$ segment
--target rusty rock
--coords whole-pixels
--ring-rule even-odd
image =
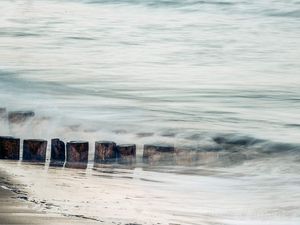
[[[118,145],[117,148],[117,155],[119,163],[129,163],[129,164],[137,162],[136,161],[136,145],[134,144],[124,144],[122,145]]]
[[[72,142],[67,142],[67,156],[66,167],[71,168],[87,168],[88,158],[89,143],[84,141],[70,141]]]
[[[11,137],[5,137],[1,136],[0,139],[0,159],[4,159],[19,160],[20,153],[20,139],[15,138]]]
[[[168,145],[144,145],[143,158],[143,162],[146,163],[154,164],[163,162],[169,164],[167,163],[172,163],[174,160],[174,153],[175,151],[174,146]]]
[[[10,123],[20,123],[24,122],[29,119],[33,117],[34,117],[35,113],[32,111],[13,111],[8,113],[8,119]]]
[[[108,141],[99,141],[95,142],[95,163],[112,163],[116,161],[116,154],[117,150],[116,147],[116,143]]]
[[[59,139],[52,139],[51,142],[51,153],[50,166],[63,166],[65,161],[65,151],[66,153],[65,147],[65,143]]]
[[[23,141],[23,160],[26,161],[41,162],[45,162],[46,156],[47,145],[47,141],[46,140],[36,139],[28,139]]]

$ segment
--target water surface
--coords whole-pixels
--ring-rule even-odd
[[[1,164],[1,168],[7,166],[32,192],[30,196],[37,201],[44,199],[56,205],[60,213],[77,215],[79,211],[85,216],[102,220],[103,211],[107,222],[112,218],[132,222],[133,214],[140,223],[215,224],[299,224],[299,190],[300,111],[300,0],[209,0],[205,1],[187,0],[151,0],[147,1],[137,0],[20,0],[16,1],[2,0],[0,4],[0,106],[12,110],[28,109],[36,111],[36,117],[21,126],[9,124],[1,119],[0,135],[11,135],[23,138],[49,138],[58,137],[64,140],[88,140],[91,144],[97,140],[111,140],[120,143],[137,143],[138,155],[142,155],[142,144],[155,142],[170,143],[180,148],[212,152],[217,160],[205,160],[181,167],[162,168],[146,171],[139,167],[129,172],[130,179],[116,178],[110,179],[98,177],[101,172],[89,169],[81,174],[67,170],[40,169],[45,172],[36,177],[37,167],[19,165]],[[110,198],[121,202],[116,215],[104,208],[110,204]],[[109,198],[103,196],[111,181],[117,187],[111,190]],[[59,202],[53,195],[62,196],[70,205]],[[67,183],[60,194],[54,185]],[[67,194],[78,188],[78,199]],[[80,198],[95,199],[89,202],[78,202]],[[106,182],[101,194],[95,192]],[[129,195],[118,195],[122,189]],[[47,193],[43,191],[44,186],[50,187]],[[90,153],[90,163],[94,153]],[[66,176],[71,177],[63,182]],[[134,200],[126,200],[126,196]]]

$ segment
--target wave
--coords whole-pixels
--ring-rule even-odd
[[[300,10],[294,10],[283,12],[279,11],[283,9],[282,5],[275,1],[271,1],[275,4],[258,3],[245,0],[238,0],[234,1],[226,0],[173,0],[151,0],[149,1],[141,0],[85,0],[77,0],[86,4],[96,4],[119,5],[142,6],[154,8],[161,8],[159,7],[177,9],[190,12],[195,11],[203,10],[203,7],[214,7],[218,8],[222,10],[230,10],[230,14],[234,13],[246,15],[247,14],[254,14],[256,15],[261,14],[264,16],[279,17],[296,18],[300,18]],[[294,1],[284,3],[284,7],[292,8],[298,7],[299,2]]]
[[[145,5],[151,7],[180,7],[195,6],[200,5],[198,6],[205,5],[216,5],[227,6],[231,6],[236,4],[235,2],[227,1],[206,1],[189,0],[185,1],[179,0],[175,1],[171,0],[154,0],[150,1],[136,0],[124,0],[126,1],[118,0],[86,0],[85,3],[90,4],[124,4],[141,5]]]
[[[18,93],[20,92],[24,94],[25,93],[49,94],[54,95],[65,94],[69,92],[73,94],[74,94],[78,93],[78,89],[76,88],[67,87],[67,86],[61,83],[49,81],[48,82],[44,81],[33,80],[21,78],[17,73],[8,72],[2,71],[0,69],[0,86],[3,92],[3,90],[5,90],[9,92],[14,92]]]
[[[188,156],[196,160],[189,164],[198,165],[204,165],[216,167],[232,167],[240,165],[247,162],[261,162],[263,163],[267,160],[275,160],[275,162],[280,164],[293,163],[298,163],[300,160],[300,143],[283,143],[265,139],[261,139],[245,135],[237,134],[219,134],[211,137],[211,142],[199,141],[200,143],[197,148],[191,151],[186,148]]]
[[[143,103],[154,103],[155,97],[138,96],[129,92],[125,95],[108,87],[104,89],[99,88],[97,90],[71,86],[62,82],[44,81],[24,77],[16,73],[0,71],[0,85],[1,93],[0,99],[3,103],[19,107],[23,105],[33,107],[32,98],[38,95],[40,99],[47,95],[44,102],[37,110],[42,110],[52,121],[35,120],[34,127],[30,126],[23,131],[39,130],[44,131],[49,135],[42,138],[50,138],[57,135],[67,139],[72,135],[79,137],[86,137],[91,139],[105,136],[113,139],[129,141],[142,145],[148,142],[157,142],[186,143],[190,149],[202,152],[214,152],[229,155],[235,155],[234,161],[239,162],[250,159],[286,154],[291,155],[300,155],[300,144],[278,142],[274,139],[265,139],[253,137],[253,133],[242,132],[217,134],[218,131],[206,131],[196,127],[192,129],[184,127],[186,122],[202,124],[213,118],[213,122],[218,124],[218,129],[229,124],[238,124],[242,125],[248,122],[259,129],[265,124],[270,125],[276,123],[272,120],[268,121],[260,120],[246,121],[237,115],[229,119],[227,111],[205,111],[201,117],[198,110],[191,110],[163,107],[145,107],[146,104],[139,104],[138,100]],[[278,95],[277,91],[268,95],[258,95],[252,92],[247,93],[244,89],[244,95],[260,99],[264,98],[269,101],[271,97],[275,99],[280,97],[284,103],[286,97]],[[222,91],[217,93],[204,90],[208,98],[222,99]],[[98,104],[101,100],[109,101],[113,98],[117,99],[115,105],[108,104],[104,105]],[[299,125],[295,123],[288,124],[284,123],[285,128],[298,129]],[[244,97],[226,92],[225,97],[230,99]],[[6,93],[13,93],[12,103],[6,99]],[[126,119],[143,112],[141,117],[134,120]],[[22,133],[22,129],[17,129],[21,139],[26,132]],[[135,101],[122,103],[119,99],[133,100]],[[164,99],[163,95],[158,95],[157,101]],[[60,114],[61,118],[55,118],[55,113]],[[156,124],[150,124],[156,116]],[[69,96],[73,98],[70,102],[66,101]],[[53,106],[57,106],[57,110],[52,110]],[[172,98],[165,102],[172,102]],[[48,126],[52,126],[50,132]],[[118,132],[124,129],[126,132]],[[282,125],[279,120],[278,126]],[[175,123],[177,128],[172,127]],[[46,103],[50,105],[45,108]],[[112,114],[116,116],[106,116]],[[109,118],[106,122],[104,118]],[[78,110],[79,106],[83,109]]]
[[[269,13],[268,16],[277,17],[287,17],[296,18],[300,18],[300,10],[290,10],[292,11],[283,12],[279,12]]]
[[[227,134],[225,135],[220,135],[213,137],[213,141],[217,144],[218,148],[215,148],[219,151],[238,152],[248,151],[252,151],[256,153],[261,153],[267,155],[274,154],[278,153],[279,154],[285,153],[300,154],[300,143],[285,143],[268,140],[262,139],[258,139],[253,137],[247,136],[243,136],[235,134]]]

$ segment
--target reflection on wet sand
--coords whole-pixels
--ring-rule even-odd
[[[49,167],[49,162],[44,166],[38,166],[23,162],[15,162],[4,160],[0,162],[0,170],[5,171],[13,178],[24,185],[15,187],[23,191],[16,195],[20,199],[35,203],[43,211],[71,217],[79,217],[91,221],[99,222],[103,221],[107,224],[127,224],[131,223],[145,224],[243,224],[245,218],[250,221],[259,220],[257,224],[264,224],[268,222],[274,224],[296,224],[292,221],[298,221],[300,212],[298,210],[300,195],[295,192],[287,192],[287,187],[297,189],[297,181],[300,182],[297,172],[289,175],[293,177],[293,183],[281,176],[282,171],[276,171],[278,176],[271,175],[267,172],[274,161],[263,160],[259,162],[250,160],[243,164],[238,164],[228,167],[221,166],[217,163],[205,164],[198,166],[171,166],[153,165],[138,163],[130,167],[120,164],[103,165],[95,167],[89,165],[87,169],[77,169],[58,167]],[[211,162],[221,160],[220,155],[213,157],[213,153],[201,156]],[[274,203],[273,195],[279,196],[278,201]],[[254,168],[260,168],[259,174]],[[261,175],[262,170],[265,170],[265,175]],[[286,209],[282,209],[282,205],[286,205]],[[274,190],[274,184],[279,188]]]

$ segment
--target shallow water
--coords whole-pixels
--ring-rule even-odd
[[[139,222],[143,224],[167,223],[190,224],[299,224],[299,190],[300,134],[300,2],[296,0],[225,0],[216,1],[176,0],[172,1],[158,0],[141,1],[135,0],[50,0],[1,0],[0,5],[0,106],[12,110],[26,109],[35,111],[36,117],[22,124],[11,124],[0,118],[0,135],[11,135],[23,138],[49,138],[58,137],[65,141],[78,139],[90,141],[90,162],[88,171],[68,170],[1,162],[0,167],[8,171],[29,188],[31,198],[39,202],[45,200],[58,206],[43,210],[56,210],[63,214],[84,216],[112,222],[117,221]],[[139,165],[135,170],[118,170],[113,174],[92,170],[94,140],[110,140],[119,143],[137,143],[139,160],[141,156],[143,144],[158,142],[174,144],[179,149],[192,149],[206,155],[192,162],[180,161],[176,167],[154,167],[148,172]],[[104,181],[105,189],[95,194]],[[62,203],[59,199],[70,200],[68,204]],[[78,188],[79,195],[70,195]]]
[[[152,168],[118,169],[101,168],[84,170],[53,168],[22,163],[14,163],[1,160],[0,169],[8,172],[14,179],[24,184],[18,188],[28,193],[28,200],[35,203],[37,210],[60,214],[71,217],[78,217],[101,222],[105,224],[127,223],[148,224],[252,224],[300,224],[300,198],[299,189],[300,179],[298,171],[290,171],[287,178],[285,169],[280,167],[275,168],[271,167],[277,160],[266,159],[256,162],[252,161],[240,166],[226,168],[198,167],[191,168],[181,167],[175,167],[157,171]],[[24,200],[24,193],[20,192],[19,198]],[[299,162],[296,168],[299,169]]]

